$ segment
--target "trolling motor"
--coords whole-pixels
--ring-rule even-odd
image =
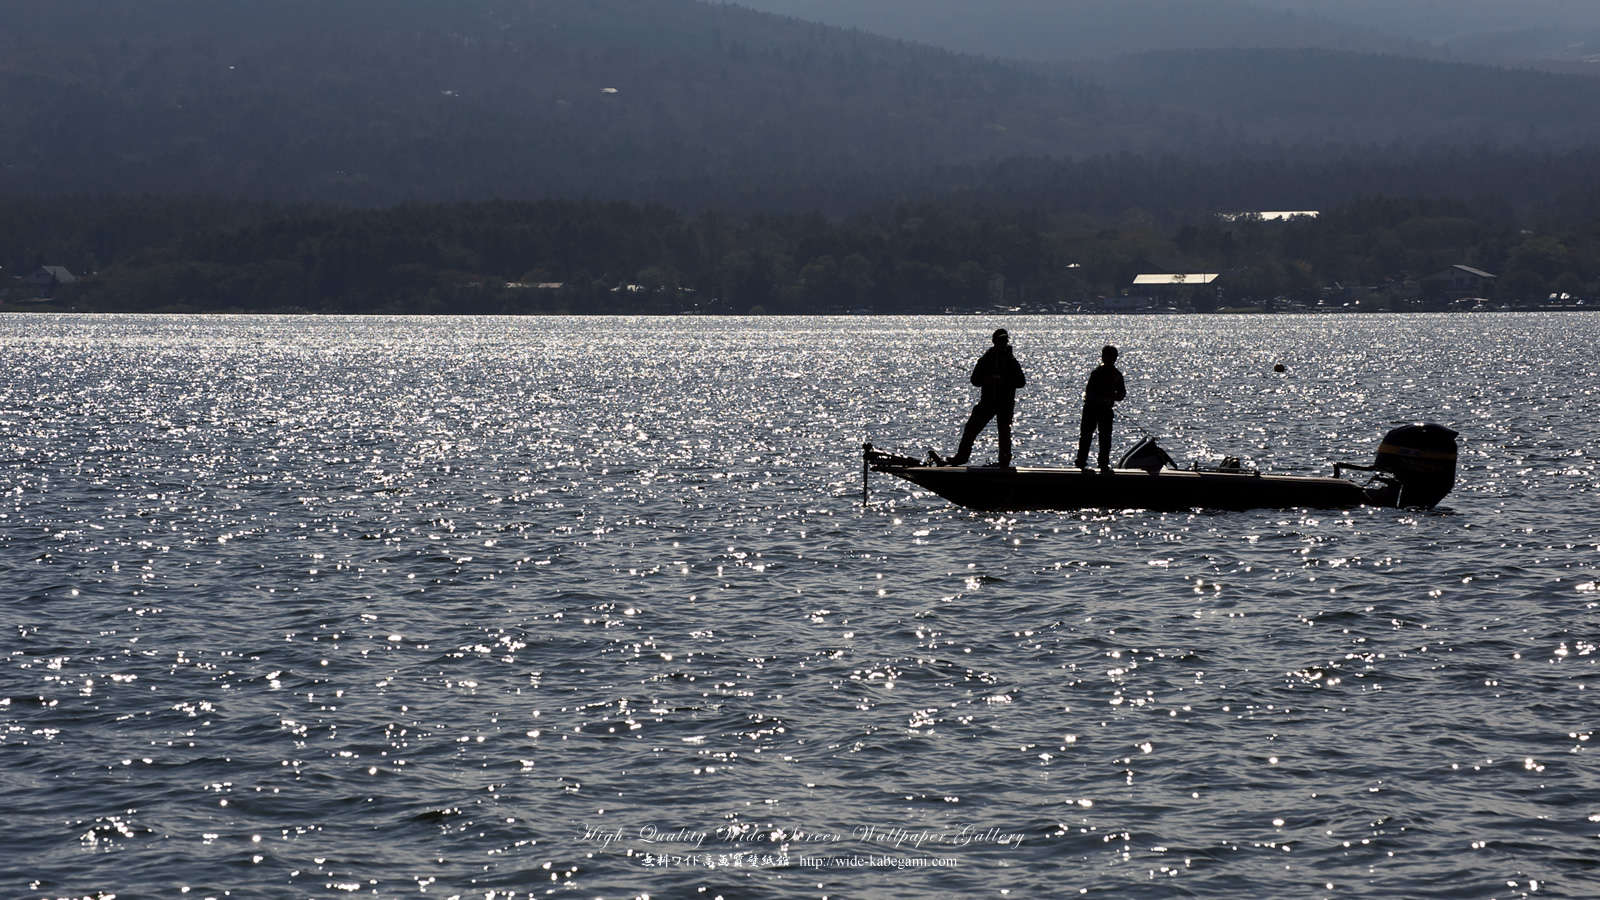
[[[1443,499],[1453,487],[1458,456],[1457,431],[1435,423],[1420,423],[1396,428],[1387,433],[1380,444],[1373,465],[1335,464],[1335,477],[1344,469],[1377,472],[1377,479],[1385,486],[1372,492],[1380,502],[1387,506],[1431,508]]]

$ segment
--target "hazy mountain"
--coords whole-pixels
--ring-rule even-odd
[[[1407,55],[1508,65],[1537,65],[1575,73],[1600,74],[1600,4],[1589,0],[1300,0],[908,0],[736,0],[752,8],[990,56],[1049,61],[1101,59],[1134,53],[1178,49],[1267,48],[1314,48]]]
[[[1346,21],[1259,6],[1244,0],[938,0],[736,0],[751,8],[989,56],[1046,61],[1101,59],[1138,52],[1170,49],[1289,47],[1313,47],[1372,52],[1403,52],[1410,46],[1405,39]]]
[[[1218,159],[1271,147],[1403,145],[1428,149],[1477,145],[1600,146],[1600,80],[1428,62],[1372,53],[1254,49],[1168,51],[1068,68],[978,57],[720,4],[675,0],[56,0],[12,6],[0,48],[0,191],[204,194],[343,204],[385,204],[403,200],[578,196],[761,208],[778,198],[829,208],[828,190],[848,201],[897,183],[932,184],[927,173],[947,166],[1004,160],[1171,153]],[[1117,7],[1178,10],[1194,0],[1121,0]],[[951,0],[916,0],[931,11],[981,7]],[[1281,24],[1316,25],[1304,16],[1272,13]],[[1018,9],[1043,0],[991,0]]]
[[[1465,35],[1492,32],[1511,32],[1527,29],[1600,29],[1600,5],[1590,0],[1422,0],[1251,0],[1258,6],[1356,23],[1396,35],[1429,42],[1447,42]]]
[[[1358,145],[1394,142],[1415,145],[1525,144],[1545,148],[1575,148],[1600,140],[1600,79],[1403,57],[1354,54],[1323,50],[1265,50],[1167,51],[1133,55],[1080,67],[1083,73],[1127,100],[1141,99],[1204,117],[1236,143],[1278,141],[1312,146],[1327,142]]]
[[[1449,59],[1513,66],[1533,66],[1577,74],[1600,75],[1600,3],[1587,0],[1448,0],[1253,0],[1261,6],[1295,11],[1359,24],[1428,44]]]
[[[386,202],[404,198],[584,193],[634,196],[661,180],[767,178],[802,171],[830,174],[907,169],[994,157],[1098,152],[1133,146],[1149,131],[1144,110],[1129,123],[1099,88],[1006,64],[692,0],[269,0],[223,3],[206,0],[56,0],[12,10],[0,53],[0,188],[241,192],[287,199]]]

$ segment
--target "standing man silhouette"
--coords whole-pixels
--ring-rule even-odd
[[[1102,363],[1093,370],[1086,386],[1076,463],[1079,468],[1086,468],[1090,445],[1097,430],[1099,439],[1098,463],[1102,471],[1110,471],[1111,438],[1114,418],[1113,406],[1127,396],[1123,374],[1114,366],[1119,354],[1117,347],[1106,345],[1101,352]]]
[[[992,334],[992,347],[980,357],[970,376],[971,383],[981,389],[980,400],[974,407],[964,429],[960,446],[955,456],[948,461],[948,465],[964,465],[969,458],[976,438],[992,418],[997,421],[999,444],[999,466],[1006,467],[1011,464],[1012,450],[1011,433],[1016,391],[1026,385],[1026,378],[1012,351],[1007,330],[1002,328]]]

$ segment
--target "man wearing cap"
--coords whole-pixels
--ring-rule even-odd
[[[971,374],[970,382],[981,389],[981,395],[966,424],[957,454],[948,460],[948,465],[964,465],[969,458],[976,438],[992,418],[996,420],[999,434],[999,466],[1010,466],[1012,453],[1011,434],[1016,390],[1025,386],[1026,378],[1010,347],[1008,331],[1002,328],[992,334],[993,346],[980,357]]]

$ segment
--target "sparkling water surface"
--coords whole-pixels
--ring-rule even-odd
[[[0,739],[0,895],[8,897],[1063,897],[1593,897],[1600,882],[1600,773],[1593,756],[1600,563],[1600,315],[1487,313],[1481,316],[538,319],[0,316]],[[1461,431],[1460,481],[1438,510],[973,513],[880,475],[863,506],[860,445],[950,451],[973,398],[965,376],[999,324],[1008,327],[1031,383],[1019,396],[1018,463],[1063,465],[1073,457],[1082,383],[1105,342],[1119,344],[1131,396],[1119,409],[1118,450],[1148,430],[1182,463],[1236,455],[1267,471],[1327,474],[1333,461],[1367,462],[1391,426],[1430,419]],[[991,428],[975,461],[994,458]]]

